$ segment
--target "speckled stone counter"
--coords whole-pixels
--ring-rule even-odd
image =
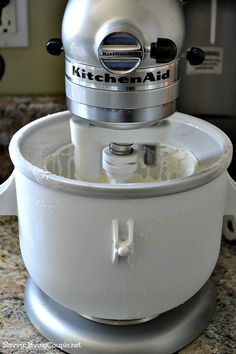
[[[34,96],[12,97],[5,96],[7,97],[0,97],[0,183],[2,183],[10,174],[13,168],[12,164],[9,157],[8,146],[11,139],[15,132],[28,123],[38,118],[61,111],[66,110],[65,100],[65,96],[42,96],[38,97]]]
[[[19,250],[18,235],[18,225],[16,217],[0,217],[0,353],[6,354],[15,353],[43,353],[58,354],[62,352],[49,346],[47,342],[33,327],[28,320],[24,310],[23,298],[24,288],[26,283],[27,275]],[[236,353],[236,245],[229,244],[223,241],[219,261],[212,277],[216,283],[218,300],[216,312],[212,322],[204,333],[192,344],[178,353],[180,354],[232,354]]]

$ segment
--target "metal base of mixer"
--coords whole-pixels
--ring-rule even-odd
[[[67,353],[86,354],[171,354],[181,349],[195,339],[207,326],[211,319],[215,309],[216,297],[214,284],[209,280],[199,292],[184,304],[159,316],[151,321],[141,324],[129,326],[111,326],[91,321],[68,309],[60,305],[54,301],[39,289],[33,281],[29,278],[25,293],[25,307],[29,318],[38,331],[50,341]]]

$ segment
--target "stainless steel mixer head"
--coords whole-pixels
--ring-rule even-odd
[[[151,125],[175,112],[179,81],[179,62],[184,35],[184,19],[180,0],[118,0],[69,0],[64,16],[62,30],[62,40],[66,58],[66,90],[68,109],[75,115],[93,122],[97,125],[120,129],[135,128]]]

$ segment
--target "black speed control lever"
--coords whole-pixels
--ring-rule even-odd
[[[177,47],[175,43],[171,40],[166,38],[158,38],[156,42],[151,43],[150,57],[156,60],[156,63],[161,63],[165,64],[169,63],[175,59],[177,54]],[[204,61],[206,56],[204,51],[201,49],[196,47],[192,47],[187,53],[185,58],[189,61],[190,65],[196,66],[197,65],[201,65]]]

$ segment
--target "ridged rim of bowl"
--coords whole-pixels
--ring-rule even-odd
[[[70,112],[64,112],[56,113],[36,120],[22,128],[13,136],[9,148],[12,161],[16,169],[20,171],[23,175],[29,178],[33,181],[45,187],[62,192],[94,198],[125,199],[147,198],[175,194],[183,192],[197,188],[206,184],[217,178],[225,172],[229,166],[232,159],[232,152],[233,150],[231,141],[225,133],[213,125],[198,118],[179,113],[177,118],[171,118],[180,122],[184,122],[200,127],[204,127],[211,130],[223,139],[225,148],[221,157],[207,169],[190,176],[168,181],[141,183],[117,184],[111,184],[88,182],[57,176],[34,165],[25,159],[21,153],[20,149],[20,145],[24,138],[35,130],[46,124],[51,124],[55,121],[70,119]]]

